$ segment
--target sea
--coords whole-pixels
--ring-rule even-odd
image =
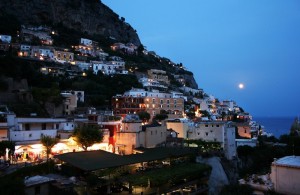
[[[295,117],[253,117],[253,119],[252,120],[263,126],[264,126],[265,132],[270,133],[271,133],[277,138],[284,134],[288,134],[290,133],[290,129],[295,119]]]

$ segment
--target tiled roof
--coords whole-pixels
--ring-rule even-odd
[[[273,162],[274,165],[284,166],[299,167],[300,169],[300,156],[288,156],[281,158]]]

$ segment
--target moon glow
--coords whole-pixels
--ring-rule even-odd
[[[242,83],[241,83],[238,85],[239,89],[243,89],[244,88],[244,84]]]

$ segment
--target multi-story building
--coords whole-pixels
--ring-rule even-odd
[[[166,73],[166,71],[154,69],[149,69],[147,73],[148,73],[148,78],[153,80],[156,81],[166,84],[169,84],[170,82]]]
[[[231,100],[225,100],[221,102],[221,105],[226,105],[227,106],[229,111],[233,111],[235,106],[236,106],[236,102],[235,102]]]
[[[117,149],[120,154],[132,154],[134,150],[135,149],[141,147],[148,148],[152,148],[157,146],[166,142],[166,139],[169,133],[164,125],[157,125],[159,124],[153,125],[142,125],[142,121],[137,117],[134,117],[130,115],[128,115],[122,122],[122,127],[116,134],[116,143]]]
[[[184,86],[179,88],[184,91],[186,93],[192,93],[194,95],[202,95],[203,93],[203,89],[194,89],[190,87]]]
[[[29,45],[21,44],[20,47],[20,51],[18,52],[18,56],[21,57],[27,57],[31,56],[31,46]]]
[[[22,25],[21,34],[24,41],[32,41],[33,37],[37,37],[40,41],[41,44],[47,45],[51,45],[53,44],[53,40],[50,34],[50,32],[53,32],[50,28],[46,27],[35,27],[31,28],[23,26]]]
[[[88,62],[82,61],[75,61],[71,64],[78,66],[81,71],[92,70],[92,64]]]
[[[74,54],[73,52],[69,52],[64,50],[54,50],[54,60],[61,63],[70,62],[72,62],[74,59]]]
[[[64,111],[63,111],[65,115],[70,115],[74,114],[75,111],[77,107],[77,101],[84,102],[84,91],[64,91],[60,94],[63,96],[64,100]]]
[[[190,123],[187,122],[189,121],[178,119],[174,119],[172,120],[168,120],[166,121],[167,129],[169,129],[173,130],[177,133],[177,137],[179,138],[188,139],[189,137],[189,135],[188,135],[190,131]]]
[[[107,134],[107,140],[102,142],[105,144],[103,145],[102,143],[102,149],[113,153],[117,152],[116,142],[117,140],[116,133],[120,131],[122,123],[121,118],[112,115],[112,112],[101,111],[99,112],[93,111],[92,113],[88,114],[88,117],[89,123],[93,123],[98,125],[101,129],[106,130]]]
[[[70,120],[65,118],[52,118],[24,117],[16,117],[16,115],[10,115],[10,117],[7,121],[10,128],[9,131],[9,140],[16,142],[15,153],[20,159],[34,160],[39,159],[45,157],[44,149],[42,145],[40,140],[42,136],[58,137],[60,131],[65,131],[72,132],[78,122],[83,122],[87,119],[74,119]],[[60,140],[60,142],[51,150],[55,153],[70,152],[74,149],[68,145],[69,140]],[[77,149],[77,145],[73,145]]]
[[[88,39],[84,38],[81,38],[80,40],[80,44],[87,46],[98,46],[98,42]]]
[[[215,98],[212,96],[207,96],[209,97],[205,97],[200,103],[200,110],[203,111],[207,111],[213,114],[216,113],[217,109],[216,105],[215,104]]]
[[[51,61],[54,57],[54,49],[53,47],[39,46],[32,46],[31,49],[31,57],[35,58],[39,58],[41,60],[47,59],[51,59]]]
[[[194,128],[190,128],[190,129],[188,133],[188,139],[192,139],[196,140],[201,139],[205,141],[210,141],[219,142],[224,151],[224,153],[227,158],[227,159],[231,159],[236,156],[236,152],[235,131],[235,127],[231,122],[215,121],[202,121],[204,122],[200,122],[196,123]]]
[[[114,51],[121,51],[127,54],[134,54],[137,48],[138,47],[131,43],[123,44],[125,43],[116,43],[112,45],[111,48]]]
[[[275,159],[271,166],[271,171],[270,178],[274,185],[274,188],[275,192],[282,194],[289,194],[293,195],[299,194],[300,190],[300,156],[287,156],[276,160],[277,159]]]
[[[40,70],[40,72],[46,75],[49,75],[47,74],[54,76],[61,76],[65,75],[66,72],[64,68],[60,67],[41,67]]]
[[[144,102],[144,98],[142,97],[130,97],[119,95],[112,97],[112,105],[114,113],[115,114],[124,117],[128,114],[135,114],[139,112],[146,111],[146,106]]]
[[[123,61],[110,61],[106,62],[98,61],[91,61],[91,62],[93,69],[94,74],[98,74],[99,71],[103,73],[104,74],[108,75],[113,74],[128,74],[128,71],[125,70],[125,62]]]
[[[139,79],[139,81],[143,86],[144,87],[150,89],[166,90],[168,87],[166,85],[162,84],[159,82],[152,79],[146,78],[147,77],[143,77]]]
[[[178,117],[182,116],[184,109],[184,98],[173,98],[173,95],[170,93],[162,93],[157,90],[147,91],[140,89],[132,89],[121,95],[117,95],[112,98],[112,106],[115,114],[124,116],[127,114],[134,114],[141,111],[146,111],[153,117],[158,114],[163,110],[170,114],[172,114]]]

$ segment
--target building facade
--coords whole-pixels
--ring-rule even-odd
[[[147,148],[153,148],[166,143],[166,139],[169,134],[169,133],[164,125],[142,125],[142,121],[140,120],[124,120],[122,123],[122,128],[116,134],[116,147],[117,147],[120,154],[133,154],[133,153],[135,149],[140,147]]]
[[[153,80],[156,81],[163,83],[168,84],[170,83],[168,77],[166,73],[166,71],[154,69],[149,69],[147,73],[148,73],[148,78]]]
[[[206,141],[218,142],[220,143],[226,157],[226,158],[230,160],[236,157],[235,127],[232,122],[214,121],[202,121],[204,122],[200,122],[196,123],[194,128],[190,128],[190,130],[188,133],[188,139],[196,140],[200,139]]]
[[[294,195],[299,194],[300,190],[300,156],[287,156],[285,157],[284,157],[274,161],[271,166],[271,173],[270,178],[274,185],[274,188],[275,192],[282,194],[287,194]]]
[[[170,114],[174,115],[178,117],[182,117],[184,109],[184,98],[173,98],[173,95],[170,93],[162,93],[157,90],[147,91],[143,89],[132,89],[121,95],[117,95],[112,98],[112,104],[113,110],[116,115],[120,115],[124,116],[127,114],[135,114],[138,112],[145,111],[150,114],[151,118],[158,114],[163,110]]]
[[[74,53],[72,52],[65,51],[59,50],[55,50],[54,53],[54,59],[58,62],[63,63],[68,62],[72,62],[74,59]]]

